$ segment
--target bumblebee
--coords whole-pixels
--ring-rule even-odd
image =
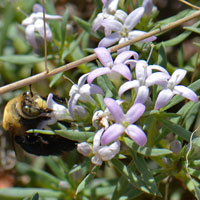
[[[62,137],[58,135],[48,135],[36,133],[27,133],[26,131],[30,129],[36,129],[40,128],[44,122],[50,119],[50,113],[53,112],[49,109],[47,107],[46,99],[42,98],[39,94],[34,94],[31,92],[26,92],[10,100],[5,107],[3,115],[3,127],[5,131],[9,132],[14,139],[14,141],[22,147],[28,153],[40,156],[59,155],[66,151],[72,150],[75,146],[75,142]]]

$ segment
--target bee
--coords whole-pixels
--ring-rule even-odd
[[[46,121],[50,119],[51,110],[47,108],[47,104],[46,99],[37,94],[33,94],[32,92],[26,92],[12,99],[6,104],[3,115],[3,127],[5,131],[10,133],[15,142],[21,146],[26,152],[39,156],[58,155],[62,154],[63,152],[72,150],[75,146],[75,142],[62,137],[58,135],[49,135],[37,133],[36,132],[32,133],[25,132],[30,129],[39,129]],[[56,102],[56,95],[55,100]]]

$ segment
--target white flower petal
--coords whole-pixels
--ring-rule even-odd
[[[169,75],[165,74],[167,73],[160,72],[156,72],[154,73],[153,73],[149,76],[147,77],[146,82],[146,86],[148,87],[154,85],[159,85],[165,88],[167,86]]]
[[[79,88],[80,87],[85,84],[86,81],[89,73],[87,73],[83,75],[79,78],[78,83]]]
[[[110,34],[110,35],[105,37],[99,42],[98,47],[108,47],[114,44],[118,41],[119,41],[121,37],[119,33],[114,33]]]
[[[53,15],[45,14],[45,18],[48,20],[61,20],[62,18],[62,16],[58,15]]]
[[[102,26],[101,23],[103,22],[104,16],[103,18],[103,13],[99,13],[93,22],[92,27],[93,32],[95,32]]]
[[[90,86],[90,94],[101,94],[103,96],[104,95],[104,91],[98,86],[93,84]]]
[[[136,30],[129,32],[129,39],[133,39],[140,36],[145,34],[147,32]],[[140,42],[151,42],[157,39],[156,38],[155,36],[151,36],[143,40],[139,41]]]
[[[130,58],[133,57],[136,59],[138,59],[139,56],[137,52],[133,51],[125,51],[121,53],[115,58],[114,64],[124,63],[126,61]]]
[[[103,27],[110,29],[112,31],[117,32],[121,31],[122,27],[122,24],[118,21],[114,19],[104,19],[102,23],[101,23]]]
[[[97,77],[102,75],[111,73],[111,72],[110,68],[106,67],[100,67],[102,68],[98,68],[89,73],[87,80],[90,85],[92,84],[93,80],[97,78]]]
[[[100,128],[102,129],[98,130],[94,137],[93,142],[93,152],[96,154],[98,151],[100,147],[101,142],[101,138],[104,131],[104,128]]]
[[[118,96],[121,96],[123,93],[132,88],[138,88],[139,86],[139,81],[135,80],[131,81],[128,81],[126,82],[122,85],[121,86],[118,91]]]
[[[46,20],[55,20],[62,19],[62,16],[57,15],[53,15],[47,14],[45,12],[45,16]],[[37,20],[38,19],[42,19],[43,21],[43,12],[36,12],[38,13],[33,13],[35,14],[34,18]]]
[[[153,65],[149,65],[149,67],[153,70],[157,70],[164,73],[170,77],[170,76],[167,70],[164,68],[158,65],[154,64]]]
[[[92,157],[91,162],[95,165],[101,166],[102,164],[102,162],[101,158],[96,155]]]
[[[133,140],[136,141],[134,142],[140,146],[144,146],[146,144],[147,140],[147,138],[145,134],[142,129],[141,130],[138,126],[131,124],[133,125],[129,125],[125,131],[128,136]]]
[[[68,102],[68,108],[70,113],[73,119],[74,117],[74,109],[80,96],[80,94],[79,93],[76,93],[72,94]]]
[[[69,116],[69,112],[68,109],[64,106],[57,103],[53,100],[53,95],[54,94],[50,93],[47,98],[47,108],[51,109],[52,110],[51,115],[51,117],[56,119],[56,121],[63,120],[69,120],[73,119]],[[48,121],[48,124],[53,124],[53,122],[50,123],[50,121]]]
[[[77,151],[83,155],[87,157],[90,156],[90,155],[92,152],[91,146],[86,142],[82,142],[78,144],[77,147]]]
[[[187,72],[185,71],[187,70],[182,69],[178,69],[174,71],[169,81],[169,84],[173,84],[174,86],[180,83],[185,76]]]
[[[69,92],[69,95],[70,97],[74,94],[78,93],[79,89],[78,85],[76,84],[74,84],[71,88]]]
[[[131,80],[132,75],[130,70],[127,65],[123,64],[116,64],[118,65],[114,65],[112,69],[112,71],[116,72],[120,74],[125,78],[128,80]]]
[[[136,79],[143,82],[148,76],[148,74],[149,76],[151,72],[151,68],[149,68],[147,62],[143,60],[140,60],[136,62],[135,72],[136,74]]]
[[[187,87],[182,85],[177,85],[179,86],[175,86],[173,91],[175,95],[176,94],[182,96],[192,101],[197,102],[198,102],[198,97],[195,92]]]
[[[124,23],[124,26],[126,26],[130,32],[134,27],[135,27],[140,20],[144,12],[144,8],[142,7],[140,7],[136,9],[131,12],[127,17]]]
[[[137,121],[143,114],[145,110],[145,106],[144,105],[140,103],[137,103],[133,105],[128,111],[125,116],[125,120],[129,122],[129,124],[131,124]]]
[[[22,25],[27,26],[32,24],[33,26],[34,20],[31,16],[26,18],[22,21]]]
[[[124,130],[125,130],[124,126],[123,126],[120,124],[114,123],[116,124],[111,125],[104,133],[101,140],[101,144],[103,145],[107,145],[107,144],[116,140],[117,140],[118,137],[122,134],[123,134]]]
[[[145,11],[144,11],[146,15],[149,15],[151,12],[153,8],[153,4],[152,0],[144,0],[142,5],[145,9]]]
[[[123,23],[128,15],[127,14],[127,13],[122,10],[117,10],[114,16],[115,16],[115,19]]]
[[[116,156],[116,155],[120,150],[120,143],[118,140],[114,142],[108,146],[102,147],[98,152],[99,155],[103,161],[107,161],[110,160]]]
[[[106,105],[113,117],[117,123],[121,123],[124,118],[124,114],[122,108],[120,106],[114,99],[110,98],[104,98],[104,101]]]
[[[138,89],[136,98],[134,103],[137,104],[135,103],[140,103],[145,104],[146,101],[149,96],[149,88],[145,86],[140,86]]]
[[[110,0],[108,5],[107,8],[108,12],[114,14],[116,11],[118,6],[119,0]]]
[[[165,89],[161,91],[158,96],[155,104],[155,109],[159,109],[163,107],[168,104],[171,99],[172,98],[174,94],[173,93],[170,89]]]
[[[125,62],[126,65],[130,65],[130,68],[133,69],[134,69],[134,68],[136,65],[137,61],[132,59],[130,59],[126,61]],[[136,58],[135,57],[135,59],[136,59]],[[137,57],[137,59],[138,59],[138,58]]]
[[[91,87],[89,84],[86,84],[84,85],[80,88],[79,93],[80,95],[79,100],[85,103],[90,102],[90,103],[95,105],[96,103],[96,101],[92,98],[91,93],[91,89],[90,91]]]
[[[111,55],[108,49],[107,49],[103,47],[99,47],[95,49],[94,50],[94,51],[97,56],[99,60],[102,64],[104,67],[111,67],[113,64],[113,60]]]
[[[44,23],[42,19],[37,19],[35,23],[35,30],[37,30],[41,36],[43,39],[44,37],[44,26],[43,22]],[[45,22],[46,30],[46,37],[48,42],[51,42],[52,40],[52,33],[50,28],[48,24],[46,23]]]
[[[26,38],[30,45],[35,49],[39,48],[38,47],[35,36],[35,32],[34,34],[35,30],[35,26],[33,25],[28,25],[25,30],[26,34]]]

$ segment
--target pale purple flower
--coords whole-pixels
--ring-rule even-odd
[[[69,111],[72,117],[74,118],[74,113],[76,110],[76,113],[80,112],[79,115],[82,114],[84,115],[84,110],[85,110],[83,106],[77,105],[78,100],[84,103],[86,103],[88,102],[92,104],[96,104],[95,100],[93,99],[91,95],[94,94],[99,94],[104,95],[104,94],[103,90],[99,87],[93,84],[85,84],[88,74],[85,74],[79,78],[78,83],[73,85],[69,93],[70,97],[68,104]]]
[[[100,62],[102,63],[103,67],[98,68],[89,73],[87,81],[91,85],[94,79],[95,79],[99,76],[107,74],[107,75],[111,81],[115,83],[117,85],[120,81],[120,75],[129,80],[131,80],[131,72],[127,65],[123,63],[125,63],[125,61],[132,57],[132,56],[137,59],[138,58],[138,54],[136,52],[132,51],[127,51],[123,52],[116,57],[114,62],[110,53],[107,49],[103,47],[99,47],[94,50]]]
[[[92,158],[91,160],[93,164],[101,166],[99,165],[101,165],[103,161],[108,161],[112,159],[112,158],[116,156],[120,150],[120,144],[119,140],[114,141],[113,143],[107,146],[101,145],[101,142],[102,134],[104,134],[104,128],[103,128],[98,131],[97,132],[94,137],[93,142],[93,153],[95,154]]]
[[[109,126],[109,122],[114,120],[111,113],[110,112],[108,108],[107,107],[104,111],[100,110],[96,111],[93,116],[92,120],[92,124],[95,128],[99,129],[100,127],[104,127],[106,130]],[[116,100],[116,101],[120,106],[124,101],[122,100]]]
[[[186,75],[186,70],[180,69],[178,69],[174,71],[174,72],[164,88],[159,94],[156,101],[155,105],[155,109],[159,109],[167,105],[174,95],[179,95],[184,97],[192,101],[197,102],[198,102],[198,97],[195,92],[190,89],[187,87],[182,85],[178,85]]]
[[[165,69],[158,65],[148,65],[146,61],[142,60],[138,60],[140,61],[136,61],[136,65],[135,70],[136,80],[128,81],[123,84],[119,89],[118,94],[120,96],[125,92],[130,89],[135,88],[137,92],[137,97],[136,95],[135,103],[142,103],[144,104],[147,100],[149,96],[149,87],[153,85],[159,85],[164,87],[167,83],[169,77],[170,77],[168,73]],[[154,69],[161,71],[152,73],[153,68]]]
[[[123,17],[123,21],[119,21],[115,19],[107,19],[103,20],[102,25],[105,28],[111,31],[112,33],[103,38],[99,43],[98,47],[108,47],[116,43],[117,42],[122,43],[126,41],[130,40],[138,36],[145,34],[145,32],[144,31],[134,30],[133,32],[133,29],[137,24],[140,20],[142,16],[144,13],[144,7],[139,7],[133,11],[128,15],[125,17]],[[150,42],[155,40],[156,38],[155,36],[151,36],[151,37],[145,39],[139,42]],[[131,46],[127,46],[123,48],[119,50],[118,49],[118,53],[123,52],[121,51],[129,50]]]
[[[145,10],[144,13],[147,15],[149,15],[151,12],[154,6],[152,0],[144,0],[142,6],[143,6]]]
[[[102,145],[105,145],[113,141],[114,141],[125,132],[131,139],[135,141],[138,145],[143,146],[146,144],[147,140],[146,136],[142,129],[140,129],[137,125],[133,124],[135,122],[142,116],[145,110],[145,106],[143,104],[139,103],[135,104],[128,110],[126,114],[125,114],[120,106],[114,99],[110,98],[105,98],[104,101],[114,119],[115,123],[111,125],[108,129],[106,129],[102,137],[101,142]]]
[[[44,128],[46,125],[50,125],[54,124],[58,121],[66,120],[70,120],[71,121],[72,119],[68,110],[66,107],[57,103],[53,100],[53,95],[54,94],[50,93],[47,98],[47,109],[48,109],[52,112],[50,112],[44,115],[47,117],[49,117],[50,118],[46,120],[41,122],[38,126],[37,128],[40,129]]]
[[[118,6],[119,0],[102,0],[103,6],[102,13],[99,13],[95,19],[93,23],[93,24],[92,28],[95,33],[102,25],[103,20],[108,18],[109,19],[114,19],[114,14],[115,16],[116,12]]]
[[[35,4],[33,8],[33,12],[34,11],[30,16],[26,18],[22,21],[22,25],[26,26],[26,30],[25,30],[27,42],[28,41],[32,47],[36,50],[38,49],[38,43],[36,35],[35,37],[35,32],[38,32],[40,36],[44,39],[44,26],[43,17],[42,6],[38,4]],[[52,33],[50,28],[47,22],[45,23],[46,29],[46,38],[48,42],[51,42],[52,40]],[[53,15],[45,14],[46,21],[47,20],[53,20],[62,19],[62,16],[57,15]]]

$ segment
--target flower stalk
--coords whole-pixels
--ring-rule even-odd
[[[70,63],[57,68],[53,70],[46,73],[46,71],[27,78],[23,79],[7,85],[0,87],[0,94],[4,94],[4,93],[18,89],[24,86],[26,86],[45,79],[49,77],[57,74],[61,72],[67,71],[76,67],[79,65],[95,60],[97,57],[94,53],[90,55],[83,58]],[[131,45],[137,42],[145,39],[151,36],[156,35],[160,33],[165,32],[178,26],[182,24],[195,18],[200,16],[200,11],[198,11],[188,16],[174,22],[159,28],[144,34],[133,39],[114,46],[108,49],[112,53],[118,50],[119,49],[129,45]]]

